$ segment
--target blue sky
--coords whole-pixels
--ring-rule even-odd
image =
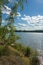
[[[28,0],[27,4],[24,4],[24,10],[20,12],[18,9],[18,15],[16,19],[14,24],[16,26],[16,28],[21,30],[40,30],[40,29],[43,30],[43,0]],[[6,13],[8,15],[10,14],[11,9],[9,8],[9,6],[5,6],[9,11],[5,11],[3,8],[4,11],[2,11],[4,13],[3,19],[5,19],[6,16]],[[10,1],[10,0],[9,0]],[[11,1],[12,1],[12,0]]]

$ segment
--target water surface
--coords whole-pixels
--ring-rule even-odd
[[[43,33],[36,33],[24,32],[17,32],[15,33],[21,37],[22,38],[18,41],[20,42],[24,45],[27,45],[35,49],[39,49],[43,50]]]

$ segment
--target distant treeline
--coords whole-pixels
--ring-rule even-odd
[[[43,33],[43,30],[30,30],[32,31],[28,30],[17,30],[14,32],[34,32]]]

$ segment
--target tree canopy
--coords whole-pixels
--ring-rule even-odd
[[[17,14],[18,10],[18,7],[22,12],[24,4],[24,3],[28,1],[26,0],[0,0],[0,45],[1,43],[6,45],[7,44],[11,44],[15,42],[16,41],[14,40],[19,38],[14,34],[15,30],[15,28],[14,24],[15,20],[14,21],[15,17],[15,16],[19,15]],[[7,23],[6,25],[2,25],[3,19],[2,14],[6,14],[2,12],[4,11],[2,10],[8,10],[8,6],[9,7],[8,5],[11,4],[10,8],[9,9],[10,9],[10,13],[7,15],[9,16],[5,15],[7,16],[4,21],[8,22]]]

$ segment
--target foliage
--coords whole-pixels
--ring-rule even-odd
[[[9,55],[9,51],[7,47],[5,46],[0,45],[0,56],[5,55]]]
[[[24,52],[22,51],[23,47],[21,43],[15,43],[13,46],[14,48],[21,52]]]
[[[30,64],[33,65],[40,65],[40,62],[37,54],[35,52],[30,56],[29,60],[30,58]]]
[[[16,33],[14,33],[16,29],[14,25],[15,19],[15,18],[18,14],[17,15],[18,9],[19,7],[21,11],[21,9],[23,9],[24,0],[14,0],[12,3],[12,0],[11,1],[9,0],[0,0],[0,44],[5,44],[3,45],[8,46],[14,43],[15,43],[16,40],[20,38],[14,34]],[[8,10],[6,9],[9,7],[8,4],[11,4],[11,8],[10,6],[11,11],[9,15],[7,16],[6,14],[6,17],[4,21],[7,21],[3,24],[2,26],[2,21],[3,19],[2,14],[5,14],[3,13],[2,12],[3,8],[4,10]],[[4,25],[6,22],[8,24]],[[4,6],[8,6],[7,8]],[[26,1],[27,0],[25,0],[25,1]],[[0,47],[1,47],[1,46],[0,45]],[[1,49],[0,48],[0,50],[1,50]]]
[[[31,49],[29,46],[24,46],[20,43],[17,44],[17,43],[13,45],[13,48],[14,48],[19,51],[18,52],[20,52],[21,56],[24,61],[28,65],[28,63],[31,65],[40,65],[40,62],[38,57],[38,52],[36,50]],[[28,60],[26,61],[26,60]],[[23,57],[22,56],[23,56]],[[28,62],[27,62],[28,61]]]
[[[30,47],[26,47],[25,52],[24,50],[24,55],[28,57],[31,55],[31,48]]]
[[[27,47],[23,46],[22,43],[16,43],[12,46],[20,52],[23,53],[24,56],[29,57],[31,55],[32,51],[30,47],[29,46]]]

